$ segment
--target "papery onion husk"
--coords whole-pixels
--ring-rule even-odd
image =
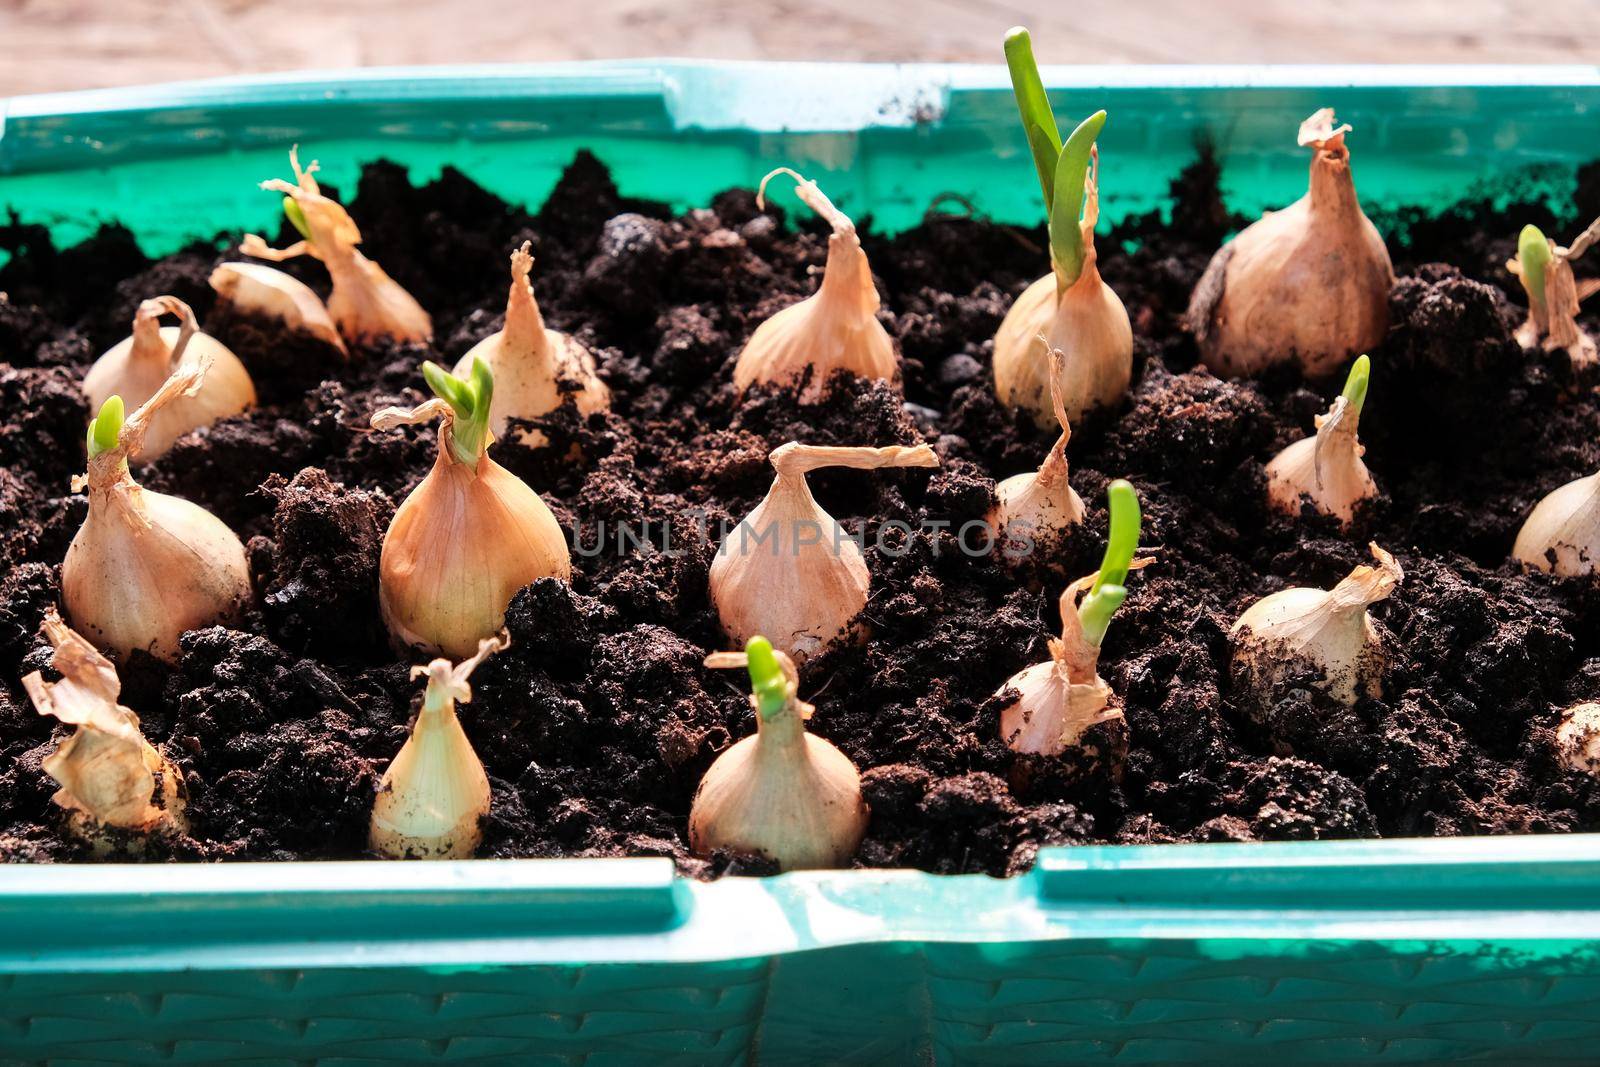
[[[467,379],[475,359],[481,358],[491,369],[495,384],[489,426],[496,437],[505,437],[510,419],[533,419],[550,413],[571,397],[581,416],[609,409],[611,392],[598,375],[592,353],[571,336],[546,327],[528,278],[533,264],[529,241],[511,255],[512,279],[503,329],[481,340],[455,364],[454,375]],[[543,432],[520,428],[516,440],[533,448],[545,444]]]
[[[256,390],[247,369],[225,345],[198,329],[194,314],[187,304],[169,295],[142,301],[134,317],[132,333],[97,359],[83,380],[83,389],[92,411],[96,413],[110,396],[119,395],[128,409],[138,408],[151,398],[184,359],[207,359],[210,366],[197,393],[179,395],[153,415],[147,427],[138,461],[149,461],[164,455],[182,435],[248,410],[256,404]],[[159,320],[165,314],[179,316],[182,327],[160,327]]]
[[[705,662],[712,667],[746,667],[753,658],[775,657],[782,671],[775,684],[756,680],[760,667],[750,668],[757,693],[750,699],[756,710],[757,734],[742,739],[717,758],[702,779],[692,803],[689,825],[690,844],[695,854],[707,856],[717,851],[766,857],[784,870],[846,867],[862,840],[870,818],[855,765],[831,743],[808,732],[803,724],[814,714],[812,706],[797,699],[797,673],[793,661],[757,637],[748,653],[714,653]]]
[[[993,361],[996,391],[1000,402],[1030,411],[1039,426],[1048,428],[1057,420],[1051,378],[1060,391],[1067,417],[1076,422],[1095,410],[1116,406],[1127,393],[1131,380],[1133,340],[1130,320],[1122,301],[1100,276],[1093,236],[1098,217],[1097,152],[1085,176],[1084,211],[1080,225],[1084,254],[1079,274],[1069,278],[1064,265],[1054,263],[1052,272],[1029,286],[1013,304],[996,332]],[[1050,353],[1058,349],[1064,356],[1055,364]]]
[[[841,466],[862,469],[938,466],[938,459],[928,446],[850,447],[811,446],[790,442],[773,451],[769,458],[777,474],[764,500],[723,540],[709,571],[709,592],[726,635],[739,645],[760,634],[769,637],[774,646],[799,663],[836,642],[861,639],[866,633],[857,618],[867,604],[870,576],[860,546],[812,497],[805,474],[820,467]]]
[[[238,313],[255,316],[279,323],[289,330],[303,332],[347,355],[347,350],[329,312],[320,297],[300,280],[285,272],[259,263],[229,262],[216,266],[209,278],[209,283],[218,296],[220,304],[229,306]]]
[[[1337,703],[1352,707],[1363,697],[1382,697],[1382,677],[1387,658],[1381,639],[1366,609],[1389,596],[1404,576],[1394,557],[1373,543],[1369,547],[1377,566],[1359,565],[1331,591],[1296,586],[1260,599],[1244,612],[1230,630],[1235,674],[1246,690],[1246,705],[1255,713],[1269,706],[1280,683],[1309,668],[1320,676],[1319,688]]]
[[[140,836],[186,831],[184,781],[180,771],[143,737],[137,715],[119,702],[120,682],[114,666],[83,637],[67,627],[53,608],[44,617],[43,628],[55,650],[51,664],[62,676],[61,681],[47,682],[37,670],[23,678],[23,685],[39,713],[76,727],[75,732],[43,760],[42,767],[60,786],[51,800],[68,813],[68,828],[103,852],[138,847]]]
[[[380,781],[374,803],[369,830],[369,848],[394,859],[469,859],[482,841],[481,819],[489,812],[492,797],[488,776],[457,718],[456,703],[471,701],[470,674],[486,657],[507,647],[510,639],[503,634],[480,641],[475,655],[455,665],[443,658],[411,670],[411,678],[427,677],[427,686],[422,707],[412,724],[410,735]]]
[[[462,659],[473,655],[481,640],[500,631],[509,601],[523,587],[544,576],[570,580],[570,556],[562,528],[537,493],[487,455],[487,411],[474,416],[483,423],[460,433],[457,412],[447,401],[435,398],[413,409],[389,408],[374,414],[371,425],[381,430],[440,418],[439,449],[434,467],[397,510],[385,536],[380,559],[380,610],[397,646]],[[457,381],[436,368],[439,378]]]
[[[357,247],[363,240],[357,225],[341,205],[322,195],[313,175],[319,169],[316,160],[302,170],[295,149],[291,149],[290,159],[296,182],[272,179],[259,183],[262,189],[286,194],[285,212],[304,238],[285,250],[272,249],[256,234],[247,234],[239,248],[247,256],[278,262],[306,254],[322,262],[329,272],[332,290],[326,306],[341,335],[350,343],[427,341],[432,335],[432,322],[426,311],[376,263],[366,258]]]
[[[1555,753],[1559,761],[1565,768],[1600,778],[1600,703],[1583,702],[1564,709],[1561,713],[1555,736]]]
[[[815,184],[788,168],[778,168],[763,178],[757,199],[761,205],[768,180],[782,172],[795,178],[797,196],[833,227],[822,282],[815,294],[780,311],[759,325],[741,352],[734,369],[734,385],[740,393],[757,384],[801,386],[801,403],[819,402],[836,371],[868,379],[894,380],[899,372],[893,342],[876,315],[880,301],[866,257],[852,221],[837,209]]]
[[[1565,351],[1575,368],[1594,366],[1597,360],[1596,343],[1576,322],[1581,302],[1600,289],[1600,279],[1576,280],[1571,262],[1582,256],[1600,235],[1600,220],[1596,220],[1570,247],[1561,247],[1533,226],[1525,226],[1519,237],[1518,254],[1506,263],[1507,269],[1519,278],[1528,298],[1529,316],[1514,334],[1524,349],[1541,348],[1546,351]]]
[[[1571,481],[1556,489],[1540,500],[1523,524],[1516,538],[1512,551],[1513,558],[1530,567],[1563,577],[1593,574],[1600,563],[1600,473]]]
[[[1266,466],[1268,500],[1275,509],[1290,516],[1299,516],[1303,501],[1308,500],[1318,513],[1335,517],[1347,526],[1352,521],[1358,504],[1377,495],[1377,487],[1363,460],[1365,449],[1357,437],[1362,401],[1346,394],[1337,397],[1327,413],[1315,417],[1315,434],[1289,445]],[[1365,365],[1359,362],[1351,377],[1362,376],[1361,393],[1365,396]]]
[[[1220,375],[1256,375],[1279,363],[1295,362],[1308,377],[1326,377],[1355,355],[1375,347],[1386,334],[1389,318],[1388,298],[1395,276],[1383,239],[1361,210],[1351,175],[1345,126],[1335,127],[1333,110],[1325,108],[1313,114],[1300,126],[1299,145],[1313,149],[1308,193],[1289,207],[1264,215],[1216,253],[1193,293],[1184,325],[1195,334],[1204,364]]]
[[[995,535],[1001,562],[1011,566],[1034,554],[1053,559],[1061,541],[1070,529],[1083,521],[1084,507],[1082,500],[1070,484],[1066,450],[1072,432],[1059,380],[1064,354],[1052,349],[1051,360],[1057,371],[1049,382],[1053,406],[1061,433],[1037,470],[1005,478],[996,487],[996,502],[985,518]]]
[[[69,547],[62,566],[62,597],[66,613],[75,628],[120,661],[141,650],[169,663],[177,661],[183,632],[233,620],[251,600],[251,584],[244,546],[226,525],[202,508],[186,500],[142,489],[132,478],[127,460],[140,454],[149,424],[166,406],[199,390],[209,367],[209,356],[186,358],[146,403],[121,424],[110,426],[116,437],[91,450],[87,476],[74,479],[74,489],[88,489],[88,513]]]

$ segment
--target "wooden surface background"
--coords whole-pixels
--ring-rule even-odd
[[[1055,63],[1594,62],[1600,59],[1600,0],[1090,0],[1034,5],[1000,0],[421,0],[0,0],[0,96],[276,70],[418,63],[523,61],[654,56],[900,61],[915,60],[998,61],[1000,36],[1013,23],[1031,26],[1042,60]]]

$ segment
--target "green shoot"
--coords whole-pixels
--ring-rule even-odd
[[[1132,484],[1119,478],[1108,486],[1108,504],[1110,516],[1107,548],[1095,582],[1079,606],[1078,612],[1085,636],[1091,645],[1098,648],[1102,642],[1112,617],[1125,600],[1127,593],[1125,584],[1132,560],[1137,549],[1141,531],[1141,518],[1138,498]]]
[[[1063,148],[1055,173],[1055,192],[1049,218],[1049,233],[1052,259],[1068,286],[1074,283],[1081,274],[1086,252],[1081,223],[1085,193],[1085,181],[1095,141],[1106,121],[1106,112],[1102,109],[1084,120],[1069,137]]]
[[[312,236],[302,208],[298,204],[293,197],[285,196],[283,204],[285,216],[291,224],[308,242],[312,240]]]
[[[768,639],[759,635],[750,638],[746,645],[747,667],[757,705],[758,713],[763,720],[769,720],[788,704],[789,698],[787,679]]]
[[[1354,363],[1347,378],[1342,394],[1346,401],[1351,415],[1359,416],[1367,395],[1370,376],[1370,358],[1363,353]]]
[[[1048,212],[1052,263],[1067,286],[1073,284],[1081,274],[1085,251],[1080,225],[1084,198],[1084,185],[1093,146],[1106,121],[1106,112],[1100,110],[1080,124],[1063,144],[1032,51],[1028,30],[1015,26],[1005,37],[1004,50],[1023,127],[1027,137]]]
[[[1541,303],[1545,298],[1545,273],[1552,256],[1547,238],[1538,228],[1530,224],[1523,227],[1518,239],[1518,259],[1521,269],[1521,276],[1529,292]]]
[[[124,403],[120,395],[112,395],[105,400],[98,414],[92,419],[88,428],[87,439],[88,455],[91,459],[98,455],[115,449],[119,445],[121,431],[124,421]]]
[[[484,453],[489,439],[489,416],[493,393],[492,374],[482,357],[474,359],[469,379],[465,381],[454,376],[432,361],[425,361],[422,367],[424,378],[435,395],[449,404],[455,414],[455,422],[451,436],[451,449],[458,461],[476,469],[478,457]]]
[[[1028,139],[1048,211],[1053,199],[1056,167],[1062,148],[1062,141],[1032,51],[1030,34],[1024,27],[1013,27],[1005,36],[1004,50],[1022,123]]]

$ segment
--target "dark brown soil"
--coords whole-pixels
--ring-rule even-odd
[[[1401,275],[1361,429],[1383,496],[1348,535],[1313,517],[1288,522],[1263,508],[1263,462],[1309,429],[1327,394],[1283,373],[1260,382],[1222,382],[1201,371],[1177,323],[1196,278],[1233,227],[1206,157],[1175,180],[1172,218],[1135,218],[1100,240],[1102,268],[1136,323],[1135,391],[1122,410],[1077,428],[1072,478],[1091,515],[1057,560],[1074,576],[1098,563],[1106,480],[1126,476],[1139,486],[1158,563],[1139,575],[1106,644],[1102,672],[1126,702],[1132,746],[1121,783],[1020,767],[998,739],[996,690],[1015,670],[1045,657],[1060,586],[1010,577],[994,561],[961,554],[950,530],[986,512],[995,479],[1036,466],[1050,439],[993,400],[989,340],[1010,302],[1044,267],[1044,234],[941,213],[892,239],[863,232],[904,361],[905,399],[881,386],[844,383],[819,410],[778,391],[737,403],[727,383],[739,346],[762,317],[811,291],[826,248],[819,223],[756,210],[750,191],[731,191],[686,216],[619,196],[600,164],[580,156],[537,216],[505,205],[455,172],[417,188],[392,164],[367,167],[351,204],[371,254],[435,314],[438,344],[359,351],[350,363],[262,323],[212,315],[206,276],[229,242],[221,238],[152,263],[116,228],[65,251],[29,225],[0,226],[0,246],[14,252],[0,279],[0,665],[0,858],[78,859],[39,765],[59,731],[29,707],[17,679],[49,659],[36,628],[85,502],[70,493],[87,413],[75,386],[89,360],[125,334],[136,302],[164,291],[183,297],[253,369],[265,407],[187,438],[144,479],[209,507],[249,541],[259,606],[240,628],[191,632],[177,671],[143,661],[124,666],[127,700],[188,776],[193,832],[160,852],[180,860],[361,857],[374,783],[402,741],[418,689],[386,644],[375,606],[378,550],[389,515],[433,461],[433,431],[370,433],[365,420],[380,405],[418,401],[422,358],[451,360],[500,323],[509,249],[531,239],[545,315],[595,348],[616,401],[612,415],[580,421],[569,408],[540,424],[557,446],[536,452],[502,441],[496,452],[594,546],[596,522],[653,520],[655,545],[576,556],[573,588],[545,580],[520,592],[508,617],[514,645],[479,669],[464,721],[496,789],[483,856],[667,855],[692,874],[762,870],[758,862],[688,856],[684,828],[695,782],[718,753],[753,728],[741,678],[700,665],[721,644],[705,586],[713,549],[689,516],[738,519],[769,485],[768,451],[787,440],[847,444],[932,443],[944,462],[938,471],[820,472],[812,482],[822,504],[846,522],[949,523],[871,551],[870,642],[821,656],[805,673],[816,729],[861,766],[874,815],[859,864],[1015,873],[1045,844],[1551,832],[1600,829],[1600,788],[1552,761],[1553,716],[1564,703],[1600,696],[1600,598],[1592,583],[1523,575],[1504,561],[1521,519],[1543,492],[1600,466],[1595,386],[1554,357],[1524,356],[1511,339],[1521,297],[1501,267],[1526,220],[1563,232],[1600,210],[1600,182],[1587,172],[1569,217],[1487,196],[1437,218],[1409,211],[1381,216]],[[1253,720],[1229,685],[1227,627],[1249,601],[1290,584],[1330,585],[1364,559],[1369,538],[1394,551],[1407,573],[1400,591],[1374,611],[1392,653],[1384,699],[1343,711],[1292,685]],[[307,260],[288,267],[323,291],[322,269]]]

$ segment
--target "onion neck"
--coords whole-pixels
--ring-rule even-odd
[[[880,305],[880,299],[872,279],[870,267],[857,235],[852,226],[849,230],[838,229],[829,237],[829,251],[819,294],[822,300],[842,311],[865,317],[874,316]]]
[[[1349,164],[1349,153],[1341,138],[1338,144],[1319,149],[1314,154],[1310,169],[1309,201],[1312,212],[1325,212],[1338,216],[1360,215],[1361,211],[1352,179]]]
[[[778,710],[770,714],[763,714],[758,708],[757,715],[757,749],[762,755],[777,758],[795,758],[803,751],[805,732],[801,707],[796,699],[791,698]]]

